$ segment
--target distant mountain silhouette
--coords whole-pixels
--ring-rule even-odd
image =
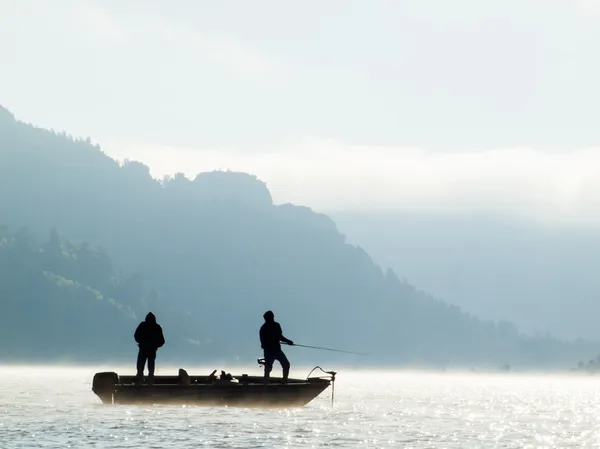
[[[524,338],[510,323],[481,321],[412,287],[390,270],[384,272],[362,248],[348,244],[329,217],[295,205],[274,205],[267,186],[250,174],[230,172],[201,173],[192,181],[180,174],[160,180],[152,179],[147,166],[130,160],[120,165],[88,140],[77,139],[19,122],[7,110],[0,110],[0,222],[8,226],[2,253],[4,274],[0,278],[0,304],[5,346],[3,357],[71,356],[84,358],[135,357],[132,331],[148,310],[154,311],[165,332],[166,343],[157,362],[170,358],[254,363],[260,352],[258,333],[264,311],[271,308],[287,336],[297,342],[372,353],[368,359],[291,348],[287,351],[294,371],[294,363],[339,359],[352,363],[384,363],[438,366],[571,366],[595,353],[594,345],[582,341],[562,342],[552,338]],[[30,228],[31,239],[48,240],[48,244],[28,243],[24,226]],[[63,242],[52,229],[72,243]],[[99,249],[82,242],[93,242]]]
[[[513,321],[522,331],[532,334],[549,332],[561,338],[575,338],[600,339],[600,328],[596,317],[600,314],[600,278],[594,274],[600,262],[600,228],[546,225],[499,215],[468,213],[390,213],[342,212],[332,215],[340,230],[345,233],[350,242],[359,242],[380,264],[392,267],[410,282],[482,318],[496,320],[503,319]]]

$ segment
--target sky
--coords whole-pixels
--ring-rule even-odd
[[[480,211],[536,220],[548,224],[600,225],[600,133],[597,119],[600,100],[600,0],[505,0],[500,2],[429,0],[236,1],[156,0],[0,0],[0,103],[25,122],[93,139],[114,159],[137,159],[149,165],[155,177],[181,172],[192,178],[200,171],[228,169],[253,173],[268,184],[275,201],[308,205],[319,211],[358,210],[391,210],[441,212]]]

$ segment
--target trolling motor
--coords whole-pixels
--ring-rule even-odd
[[[332,388],[332,407],[334,403],[334,393],[335,381],[335,377],[337,373],[334,371],[327,371],[323,370],[320,366],[315,366],[309,373],[307,377],[307,382],[311,373],[317,369],[318,369],[324,373],[329,375],[330,377],[331,384]]]
[[[332,407],[334,403],[334,400],[335,377],[337,373],[334,371],[327,371],[323,370],[320,366],[317,366],[311,370],[308,375],[306,379],[308,381],[310,376],[312,372],[318,369],[324,373],[329,375],[330,377],[331,384],[332,388]],[[257,362],[259,366],[264,366],[265,364],[265,359],[263,358],[259,358],[258,357]]]

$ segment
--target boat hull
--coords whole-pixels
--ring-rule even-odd
[[[153,385],[143,384],[136,384],[134,376],[119,376],[115,373],[97,373],[94,379],[93,392],[106,404],[155,404],[245,407],[303,407],[324,391],[331,383],[331,379],[311,378],[304,380],[290,379],[284,384],[280,378],[272,378],[266,385],[262,378],[245,376],[233,377],[229,382],[200,376],[191,377],[189,384],[183,385],[177,376],[155,376]]]

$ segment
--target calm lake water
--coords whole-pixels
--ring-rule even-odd
[[[32,368],[0,367],[0,448],[174,448],[274,448],[345,447],[368,448],[396,447],[405,448],[530,448],[600,447],[600,378],[590,376],[546,375],[433,374],[429,373],[339,371],[335,392],[335,405],[331,407],[331,388],[302,409],[269,410],[167,406],[103,406],[90,389],[93,373],[107,368]],[[310,371],[297,368],[293,373],[298,377],[304,377]],[[187,370],[191,373],[209,373],[213,369]],[[261,373],[254,368],[243,372]],[[163,369],[158,374],[166,374],[169,370]],[[130,369],[117,371],[130,374]]]

